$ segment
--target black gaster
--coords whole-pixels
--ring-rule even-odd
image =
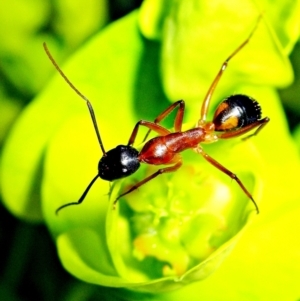
[[[253,98],[246,95],[240,94],[236,94],[238,95],[233,95],[227,98],[227,101],[231,103],[232,102],[234,106],[238,106],[241,110],[243,113],[242,117],[243,122],[244,123],[239,126],[245,126],[252,123],[257,121],[257,120],[261,119],[261,114],[262,116],[260,104],[254,99]]]
[[[99,177],[104,180],[111,181],[126,177],[134,173],[140,166],[140,162],[138,157],[139,153],[137,150],[130,146],[122,145],[118,145],[116,148],[112,149],[105,154],[100,160],[98,165]]]
[[[253,98],[246,95],[240,94],[230,96],[221,103],[226,104],[229,106],[217,116],[215,117],[213,122],[218,126],[224,123],[228,119],[232,118],[234,115],[238,120],[236,127],[231,130],[238,128],[244,127],[257,121],[261,119],[261,114],[262,116],[260,104]]]

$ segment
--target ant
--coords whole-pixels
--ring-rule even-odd
[[[86,101],[102,153],[103,155],[98,164],[98,172],[87,187],[78,201],[65,204],[61,206],[56,210],[56,214],[62,209],[68,206],[81,204],[85,198],[90,189],[98,178],[109,181],[112,181],[126,177],[137,171],[142,163],[153,165],[167,165],[134,185],[129,189],[121,194],[115,199],[113,204],[114,208],[119,199],[140,187],[163,173],[175,172],[182,166],[182,158],[180,154],[183,150],[191,149],[202,156],[211,164],[237,182],[240,187],[247,196],[253,203],[258,214],[259,212],[258,206],[250,193],[236,175],[207,154],[200,145],[200,143],[211,143],[223,139],[233,138],[244,134],[256,128],[254,133],[243,139],[246,139],[257,134],[270,121],[269,117],[261,118],[261,108],[258,102],[251,97],[241,94],[231,95],[220,103],[216,110],[212,121],[206,121],[211,98],[216,87],[230,60],[248,43],[256,29],[261,17],[259,17],[258,21],[248,37],[223,63],[218,73],[212,83],[203,101],[200,113],[200,118],[195,127],[186,131],[182,131],[183,118],[185,110],[185,102],[181,100],[175,102],[166,109],[152,122],[141,120],[137,122],[130,137],[127,145],[119,145],[109,151],[105,151],[98,127],[94,111],[91,103],[69,80],[60,68],[50,53],[45,43],[43,45],[47,55],[56,69],[73,90],[82,98]],[[145,141],[152,130],[159,135],[147,141],[139,151],[133,147],[140,125],[149,129],[143,141]],[[159,124],[163,119],[176,109],[177,110],[174,122],[174,133]]]

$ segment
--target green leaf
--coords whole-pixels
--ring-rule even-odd
[[[262,14],[263,18],[249,44],[234,59],[235,63],[231,63],[214,96],[220,97],[224,91],[232,91],[237,84],[242,82],[283,87],[292,82],[292,71],[287,56],[291,51],[300,34],[299,20],[300,16],[299,1],[279,2],[275,4],[271,1],[258,2],[251,0],[240,1],[233,6],[231,2],[225,3],[221,1],[175,1],[167,0],[162,2],[154,0],[148,0],[143,3],[140,19],[141,29],[146,36],[152,38],[161,37],[162,45],[162,78],[165,91],[170,99],[181,97],[197,104],[200,94],[204,98],[204,93],[223,62],[232,52],[239,45],[245,40],[255,25],[258,16]]]

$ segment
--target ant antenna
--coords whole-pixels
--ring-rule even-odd
[[[58,212],[62,209],[71,205],[78,205],[82,203],[90,189],[99,176],[98,173],[92,180],[80,198],[77,202],[73,202],[65,204],[61,206],[55,211],[56,215],[58,215]]]
[[[96,119],[94,111],[91,103],[86,96],[81,93],[72,83],[60,68],[54,59],[49,50],[45,42],[44,41],[43,46],[48,57],[54,66],[63,78],[69,85],[81,98],[85,100],[89,110],[93,123],[94,127],[98,140],[103,156],[107,155],[101,138]]]

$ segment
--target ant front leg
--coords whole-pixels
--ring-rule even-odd
[[[140,126],[144,126],[148,128],[150,133],[151,129],[160,135],[163,136],[170,134],[171,132],[162,126],[158,124],[151,122],[143,120],[139,120],[141,121],[137,122],[133,130],[128,143],[129,146],[133,145],[135,141],[138,131],[138,130]]]
[[[204,151],[199,145],[198,147],[194,148],[195,152],[202,155],[204,158],[206,160],[218,169],[227,175],[232,179],[237,182],[237,183],[250,200],[252,201],[256,209],[258,215],[259,211],[259,210],[258,206],[250,193],[243,184],[237,176],[237,175],[232,172],[218,162],[207,154]]]
[[[164,119],[174,110],[178,107],[178,110],[175,117],[174,124],[174,128],[175,132],[181,132],[182,129],[183,117],[185,109],[185,104],[184,100],[180,100],[178,101],[177,101],[171,105],[160,114],[158,116],[154,121],[155,125],[156,124],[160,122]],[[149,135],[151,131],[151,129],[149,129],[144,138],[143,142],[145,142]]]
[[[154,173],[134,185],[129,189],[123,193],[118,196],[115,200],[113,204],[113,208],[115,208],[116,204],[120,198],[128,194],[137,189],[151,180],[164,173],[167,173],[174,172],[180,168],[182,164],[182,159],[180,155],[178,154],[177,154],[170,163],[175,163],[174,165],[164,168],[162,168],[158,170]]]

